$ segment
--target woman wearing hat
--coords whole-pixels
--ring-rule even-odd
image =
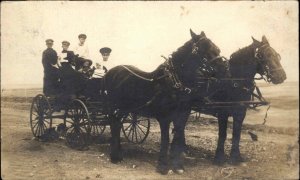
[[[76,56],[77,54],[79,58],[85,59],[89,59],[89,50],[87,44],[85,43],[87,36],[84,34],[80,34],[78,35],[79,43],[74,49],[74,52]]]

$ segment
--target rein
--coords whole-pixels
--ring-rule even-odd
[[[126,66],[122,65],[121,66],[132,74],[139,78],[144,80],[147,81],[153,82],[155,80],[153,79],[149,79],[139,75],[128,68]]]

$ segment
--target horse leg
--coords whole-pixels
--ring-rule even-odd
[[[239,144],[240,142],[241,131],[243,122],[246,115],[246,109],[239,109],[239,111],[237,111],[234,113],[233,114],[233,127],[232,142],[232,146],[230,156],[230,160],[232,164],[238,164],[238,163],[243,161],[243,160],[240,154]]]
[[[189,111],[185,112],[177,113],[173,121],[174,129],[174,136],[171,144],[170,155],[172,164],[172,168],[175,173],[181,174],[184,172],[183,161],[183,153],[185,149],[185,136],[184,132],[186,123],[189,116],[189,112],[191,111]]]
[[[225,161],[224,144],[227,137],[227,130],[228,114],[222,113],[220,113],[218,117],[218,124],[219,128],[218,139],[217,147],[214,160],[214,163],[218,165],[222,165]]]
[[[168,157],[169,139],[169,131],[170,121],[165,119],[164,119],[165,121],[161,120],[163,119],[158,119],[159,121],[161,132],[161,144],[159,158],[158,162],[157,171],[162,174],[167,174],[169,169],[168,164]]]
[[[117,163],[123,160],[122,151],[121,153],[120,135],[120,131],[122,126],[120,118],[114,117],[116,116],[111,116],[110,121],[111,136],[111,151],[110,156],[112,164],[113,163]]]

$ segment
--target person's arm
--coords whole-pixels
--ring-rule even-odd
[[[61,56],[58,56],[57,62],[57,66],[60,67],[61,67]]]
[[[51,51],[49,54],[49,58],[48,56],[50,64],[54,65],[58,63],[57,62],[58,57],[56,51],[52,50],[54,51]]]

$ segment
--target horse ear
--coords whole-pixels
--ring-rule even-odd
[[[253,43],[258,44],[259,43],[261,43],[252,36],[251,37],[253,41]]]
[[[205,33],[202,31],[200,35],[204,37],[206,37]]]
[[[190,33],[193,40],[195,40],[197,35],[191,30],[193,29],[190,29]]]
[[[263,44],[268,43],[268,41],[265,35],[262,36],[262,42],[265,43]]]

